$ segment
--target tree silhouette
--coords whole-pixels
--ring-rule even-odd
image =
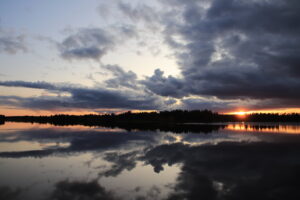
[[[147,112],[136,113],[128,112],[117,114],[111,113],[113,114],[98,115],[94,114],[86,115],[63,115],[41,116],[14,116],[8,117],[0,116],[0,123],[4,123],[4,121],[19,122],[41,123],[45,123],[62,126],[71,125],[98,126],[102,126],[114,128],[117,127],[129,130],[135,129],[146,130],[160,130],[178,132],[182,133],[185,132],[210,132],[217,128],[222,128],[222,126],[217,127],[210,125],[205,127],[202,123],[225,122],[238,122],[242,121],[247,122],[300,122],[300,114],[295,113],[289,114],[272,114],[260,113],[247,115],[242,119],[235,115],[229,115],[221,114],[207,110],[173,110],[173,111]]]
[[[5,122],[5,116],[4,115],[0,115],[0,125],[3,125]]]

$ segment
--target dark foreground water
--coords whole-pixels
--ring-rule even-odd
[[[300,126],[295,124],[221,124],[207,125],[200,124],[192,126],[205,126],[205,131],[197,133],[184,133],[144,131],[135,130],[109,129],[102,127],[84,127],[80,126],[58,127],[47,125],[16,123],[8,123],[0,126],[0,199],[7,200],[13,199],[32,200],[38,199],[79,200],[92,200],[133,199],[139,200],[178,199],[235,199],[239,200],[248,199],[300,199]]]

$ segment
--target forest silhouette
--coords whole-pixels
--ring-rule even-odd
[[[237,122],[300,122],[300,114],[295,113],[287,114],[276,114],[258,113],[246,115],[242,117],[235,115],[220,114],[209,110],[175,110],[171,111],[149,112],[134,113],[129,111],[121,114],[110,114],[98,115],[94,114],[84,115],[63,115],[41,116],[8,116],[0,115],[0,124],[4,124],[6,122],[26,122],[33,123],[50,124],[58,126],[80,125],[87,126],[102,126],[112,128],[121,128],[130,131],[135,129],[152,131],[156,130],[167,131],[171,131],[177,133],[197,132],[202,133],[210,133],[210,132],[225,128],[225,125],[214,123]]]

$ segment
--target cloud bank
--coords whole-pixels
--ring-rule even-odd
[[[148,110],[160,108],[163,104],[162,100],[158,96],[154,95],[151,96],[139,91],[136,92],[132,90],[121,90],[123,91],[107,88],[94,88],[80,87],[57,85],[49,83],[40,82],[7,81],[9,82],[0,82],[0,86],[6,86],[44,89],[49,91],[60,92],[65,92],[69,94],[69,96],[51,96],[29,97],[28,98],[15,96],[0,96],[1,102],[0,104],[34,109],[51,110],[62,108],[68,109],[79,108],[93,109],[102,108],[136,109],[143,109]]]

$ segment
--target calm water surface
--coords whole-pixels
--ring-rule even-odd
[[[164,199],[299,199],[300,157],[300,124],[247,123],[219,124],[193,124],[193,126],[205,126],[205,131],[197,133],[183,133],[137,130],[110,129],[103,127],[90,127],[76,126],[58,127],[50,125],[44,125],[24,123],[6,123],[0,126],[0,199],[56,199],[61,200],[76,199],[80,200],[97,199],[151,200]]]

